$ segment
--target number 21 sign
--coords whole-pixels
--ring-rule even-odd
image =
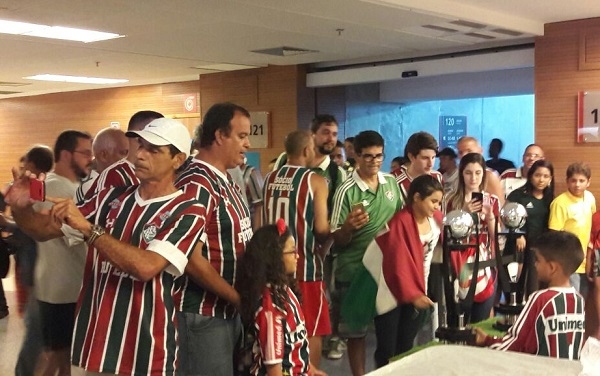
[[[251,123],[249,139],[250,139],[251,148],[268,148],[270,140],[270,112],[250,112],[250,117]]]
[[[581,143],[594,142],[600,142],[599,123],[600,95],[600,91],[587,91],[578,93],[578,113],[577,136],[577,142]]]

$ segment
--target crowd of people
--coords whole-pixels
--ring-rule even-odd
[[[14,182],[2,192],[9,207],[0,218],[0,225],[17,237],[16,250],[19,312],[26,317],[26,337],[14,372],[18,375],[68,375],[73,365],[90,374],[155,375],[322,375],[321,356],[339,360],[345,350],[353,375],[366,374],[366,334],[374,321],[377,346],[374,356],[378,369],[417,344],[432,341],[442,276],[432,263],[443,232],[442,215],[458,209],[472,215],[478,229],[470,239],[478,245],[451,255],[458,300],[473,295],[466,317],[472,323],[494,317],[493,306],[499,300],[498,271],[492,261],[502,250],[496,249],[499,212],[505,201],[521,203],[528,213],[523,235],[516,238],[513,246],[522,262],[518,282],[527,304],[505,338],[492,338],[479,330],[475,344],[560,358],[579,359],[583,343],[598,340],[598,267],[595,252],[600,246],[600,214],[596,213],[595,199],[588,189],[592,172],[584,163],[571,163],[566,172],[567,191],[554,197],[555,170],[539,145],[531,144],[524,150],[521,168],[499,157],[503,141],[493,139],[487,163],[478,139],[465,135],[454,148],[439,149],[437,139],[427,132],[417,132],[408,138],[403,156],[394,158],[390,173],[382,172],[386,142],[378,132],[368,129],[343,141],[338,140],[338,123],[333,115],[317,115],[307,130],[292,131],[284,140],[284,151],[264,177],[243,156],[250,147],[250,113],[234,103],[217,103],[208,110],[192,138],[184,125],[155,111],[140,111],[132,116],[126,132],[109,128],[92,135],[70,129],[59,134],[53,149],[37,144],[24,155],[21,168],[13,170]],[[33,181],[45,181],[45,201],[32,200],[29,192]],[[473,278],[473,259],[484,264]],[[584,297],[589,297],[590,309],[584,311]],[[0,306],[0,319],[9,309]],[[438,157],[440,170],[433,170]]]

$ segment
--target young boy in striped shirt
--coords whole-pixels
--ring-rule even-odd
[[[489,346],[493,349],[507,351],[514,351],[565,359],[578,360],[584,340],[584,299],[570,284],[569,277],[583,261],[584,255],[581,249],[581,244],[576,236],[566,231],[550,230],[538,238],[532,245],[536,259],[535,263],[540,283],[547,284],[548,288],[537,291],[530,296],[523,310],[514,324],[503,338],[489,337],[480,328],[476,329],[476,344],[480,346]]]

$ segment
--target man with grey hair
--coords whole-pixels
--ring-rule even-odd
[[[85,195],[85,200],[94,196],[100,191],[105,188],[134,185],[141,183],[135,173],[135,168],[134,164],[137,158],[136,156],[139,146],[136,140],[129,139],[129,144],[127,157],[117,161],[108,167],[101,173],[88,190]],[[128,127],[129,132],[142,130],[147,124],[156,119],[165,117],[157,112],[149,110],[143,110],[135,113],[129,120]]]
[[[76,203],[84,200],[87,190],[91,187],[98,175],[111,165],[128,156],[129,142],[123,131],[117,128],[110,127],[100,130],[95,136],[92,144],[92,148],[94,155],[94,161],[95,167],[86,178],[82,180],[76,192]]]

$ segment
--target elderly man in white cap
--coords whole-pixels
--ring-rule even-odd
[[[176,171],[189,156],[191,140],[187,127],[172,119],[161,118],[152,121],[143,130],[127,132],[127,136],[137,138],[138,144],[135,172],[140,181],[139,185],[118,187],[102,190],[94,198],[76,206],[71,199],[46,198],[54,204],[49,215],[34,212],[29,194],[29,180],[37,178],[27,172],[21,176],[15,174],[15,181],[7,197],[14,211],[15,220],[28,233],[38,239],[65,237],[66,241],[73,243],[85,241],[88,245],[86,267],[77,306],[71,358],[72,364],[93,373],[171,375],[175,373],[177,344],[174,300],[176,279],[182,275],[204,226],[205,207],[174,186]]]

